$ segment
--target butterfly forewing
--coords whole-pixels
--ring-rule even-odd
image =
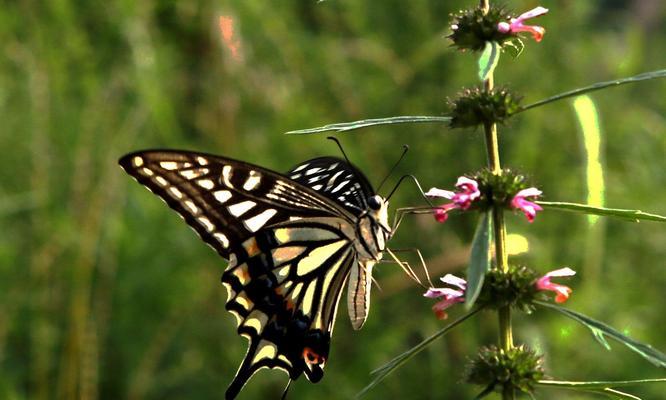
[[[280,175],[260,167],[233,160],[206,154],[175,151],[149,151],[129,154],[120,160],[120,164],[127,172],[160,197],[172,208],[176,210],[204,241],[212,246],[225,258],[229,257],[230,247],[251,236],[265,224],[283,221],[293,217],[342,215],[339,208],[324,201],[307,189],[299,186]]]

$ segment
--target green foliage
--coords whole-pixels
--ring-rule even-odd
[[[361,397],[363,396],[397,369],[404,365],[408,361],[420,352],[424,350],[429,346],[437,339],[445,335],[481,310],[481,308],[476,308],[457,319],[408,350],[392,359],[392,360],[380,367],[372,371],[373,379],[362,391],[358,393],[357,397]]]
[[[482,289],[486,273],[490,270],[491,262],[490,246],[492,238],[492,215],[490,210],[482,213],[475,232],[471,247],[471,252],[469,264],[467,271],[467,287],[465,291],[465,305],[467,309],[471,308],[476,301]]]
[[[483,81],[493,74],[494,71],[498,64],[500,56],[500,47],[498,43],[494,42],[486,42],[486,45],[478,61],[479,71],[478,75],[480,80]]]
[[[639,210],[621,209],[617,209],[591,206],[590,205],[566,202],[557,202],[537,201],[537,203],[545,208],[585,214],[590,215],[595,215],[613,217],[640,223],[641,220],[661,222],[666,222],[666,217],[664,216],[644,212]]]
[[[617,390],[618,387],[622,387],[643,385],[653,383],[666,383],[666,378],[662,379],[644,379],[624,381],[592,381],[586,382],[566,381],[541,380],[536,384],[543,387],[548,387],[562,389],[569,389],[584,392],[592,392],[604,394],[610,397],[636,399],[641,400],[640,398],[624,392]]]
[[[647,72],[630,77],[595,83],[588,86],[586,86],[560,93],[534,103],[520,107],[516,112],[521,112],[533,108],[542,106],[552,102],[558,101],[569,98],[575,97],[592,92],[609,88],[637,82],[662,78],[666,77],[666,69],[662,69],[660,70]]]
[[[626,346],[631,350],[658,367],[666,367],[666,354],[663,353],[649,345],[637,341],[631,338],[606,324],[585,315],[563,307],[554,304],[543,302],[537,302],[540,306],[553,309],[578,322],[584,325],[590,330],[597,341],[608,350],[612,350],[605,336],[607,336]]]
[[[370,119],[363,120],[345,123],[341,123],[331,124],[319,127],[307,129],[303,129],[286,132],[288,134],[307,134],[327,132],[331,131],[344,132],[379,125],[386,125],[406,123],[431,123],[435,122],[440,123],[450,123],[451,117],[421,116],[401,116],[399,117],[394,117]]]

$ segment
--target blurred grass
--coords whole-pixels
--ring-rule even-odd
[[[96,3],[68,0],[41,2],[16,0],[0,7],[0,146],[4,151],[0,164],[0,399],[136,399],[219,398],[244,354],[246,341],[235,335],[232,319],[224,310],[225,293],[218,279],[225,265],[171,211],[122,173],[115,160],[130,150],[153,147],[187,148],[223,154],[284,171],[303,159],[338,152],[323,136],[289,137],[281,132],[331,123],[395,115],[446,115],[445,98],[476,81],[475,56],[454,53],[444,38],[449,13],[474,1],[287,1],[283,2],[124,0]],[[661,1],[542,1],[552,12],[538,21],[549,29],[542,44],[531,43],[518,61],[504,56],[496,71],[497,81],[524,91],[526,103],[579,86],[662,68],[666,65],[666,10]],[[585,218],[561,213],[544,213],[530,226],[519,216],[509,219],[509,231],[527,236],[532,252],[514,258],[546,271],[565,264],[581,271],[571,305],[663,350],[666,346],[662,324],[666,229],[659,224],[607,221],[601,242],[604,256],[598,275],[582,268],[589,263],[585,246],[590,227]],[[603,124],[607,206],[665,213],[666,82],[654,81],[592,94]],[[372,314],[362,332],[353,332],[341,311],[325,379],[315,386],[301,379],[291,388],[293,398],[349,398],[369,382],[369,372],[441,327],[418,289],[396,269],[386,266],[376,272],[383,291],[374,290]],[[339,135],[350,157],[376,183],[382,178],[406,142],[412,149],[400,172],[416,174],[424,186],[450,186],[460,174],[476,170],[485,160],[480,131],[451,132],[433,124],[379,128]],[[550,200],[583,201],[587,195],[584,148],[571,107],[563,101],[520,115],[501,129],[503,163],[527,172]],[[549,373],[557,379],[604,380],[654,377],[664,374],[624,350],[602,351],[586,331],[554,315],[517,316],[516,337],[545,351]],[[366,398],[467,399],[480,389],[459,385],[463,363],[479,344],[495,342],[495,315],[485,314],[435,344],[370,393]],[[426,217],[407,220],[394,240],[393,247],[421,247],[435,275],[462,268],[476,219],[459,217],[439,226]],[[251,382],[241,398],[274,398],[286,381],[283,373],[262,371]],[[216,20],[224,14],[236,19],[242,54],[240,62],[232,59],[221,43]],[[393,205],[421,204],[417,192],[402,188],[392,201]],[[656,384],[632,392],[658,399],[664,388]],[[520,12],[537,2],[508,2]],[[538,398],[562,398],[558,391],[545,391]],[[597,290],[586,290],[585,280],[593,276]]]

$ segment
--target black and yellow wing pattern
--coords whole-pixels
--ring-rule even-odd
[[[249,339],[248,351],[226,393],[227,399],[235,398],[250,377],[260,368],[278,368],[287,372],[292,380],[304,373],[312,383],[322,379],[324,365],[328,357],[331,335],[342,289],[352,270],[356,272],[365,259],[382,250],[369,245],[370,252],[359,246],[359,218],[368,209],[368,200],[373,196],[370,184],[360,172],[343,160],[331,157],[316,158],[298,165],[285,176],[252,164],[213,155],[185,151],[151,150],[127,154],[119,162],[126,172],[161,198],[172,208],[198,233],[201,238],[229,262],[221,279],[229,294],[226,309],[236,317],[238,334]],[[363,282],[353,287],[366,287]]]

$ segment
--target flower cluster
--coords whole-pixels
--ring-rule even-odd
[[[541,277],[534,271],[528,268],[511,266],[507,272],[494,269],[487,274],[478,301],[485,306],[496,308],[508,306],[516,307],[528,313],[534,309],[534,301],[538,299],[538,295],[550,290],[556,293],[555,302],[564,303],[571,295],[572,289],[564,285],[551,282],[551,278],[558,277],[569,277],[575,275],[575,271],[567,267],[551,271]],[[441,298],[432,308],[438,319],[444,319],[448,317],[446,310],[455,304],[463,302],[467,287],[467,281],[450,273],[439,279],[448,286],[436,288],[429,288],[423,296],[430,298],[437,299]]]
[[[526,393],[532,393],[537,382],[544,377],[543,360],[536,352],[524,346],[515,347],[505,351],[495,346],[481,348],[476,358],[468,364],[465,375],[466,381],[470,383],[481,385],[489,390],[508,388],[512,391],[516,390]]]
[[[547,13],[548,9],[541,7],[537,7],[512,19],[504,8],[491,6],[487,12],[478,8],[467,10],[462,10],[452,15],[451,33],[448,37],[452,42],[454,46],[463,51],[469,50],[474,51],[479,51],[483,50],[487,42],[495,42],[501,45],[516,38],[518,33],[525,32],[530,33],[536,42],[541,41],[545,33],[545,29],[540,26],[525,25],[525,20],[541,16]]]
[[[540,206],[532,201],[543,193],[535,187],[525,187],[524,177],[507,170],[505,175],[488,174],[485,170],[474,177],[460,176],[455,186],[456,191],[445,190],[433,187],[424,195],[434,198],[445,198],[451,202],[436,207],[434,211],[435,219],[439,222],[446,222],[449,212],[453,210],[469,210],[473,205],[477,208],[488,209],[492,204],[496,204],[523,212],[529,222],[533,222],[538,211],[543,210]]]
[[[473,88],[471,89],[463,89],[457,98],[448,100],[451,115],[450,128],[458,128],[473,127],[484,124],[498,123],[502,123],[519,110],[521,98],[506,88],[499,88],[489,91],[479,88]]]
[[[451,33],[448,37],[452,42],[454,46],[463,51],[469,50],[474,51],[481,51],[485,46],[486,42],[496,42],[502,44],[504,41],[512,39],[510,35],[497,29],[500,23],[509,19],[509,14],[503,8],[491,7],[487,13],[478,8],[466,10],[462,10],[452,15]]]

